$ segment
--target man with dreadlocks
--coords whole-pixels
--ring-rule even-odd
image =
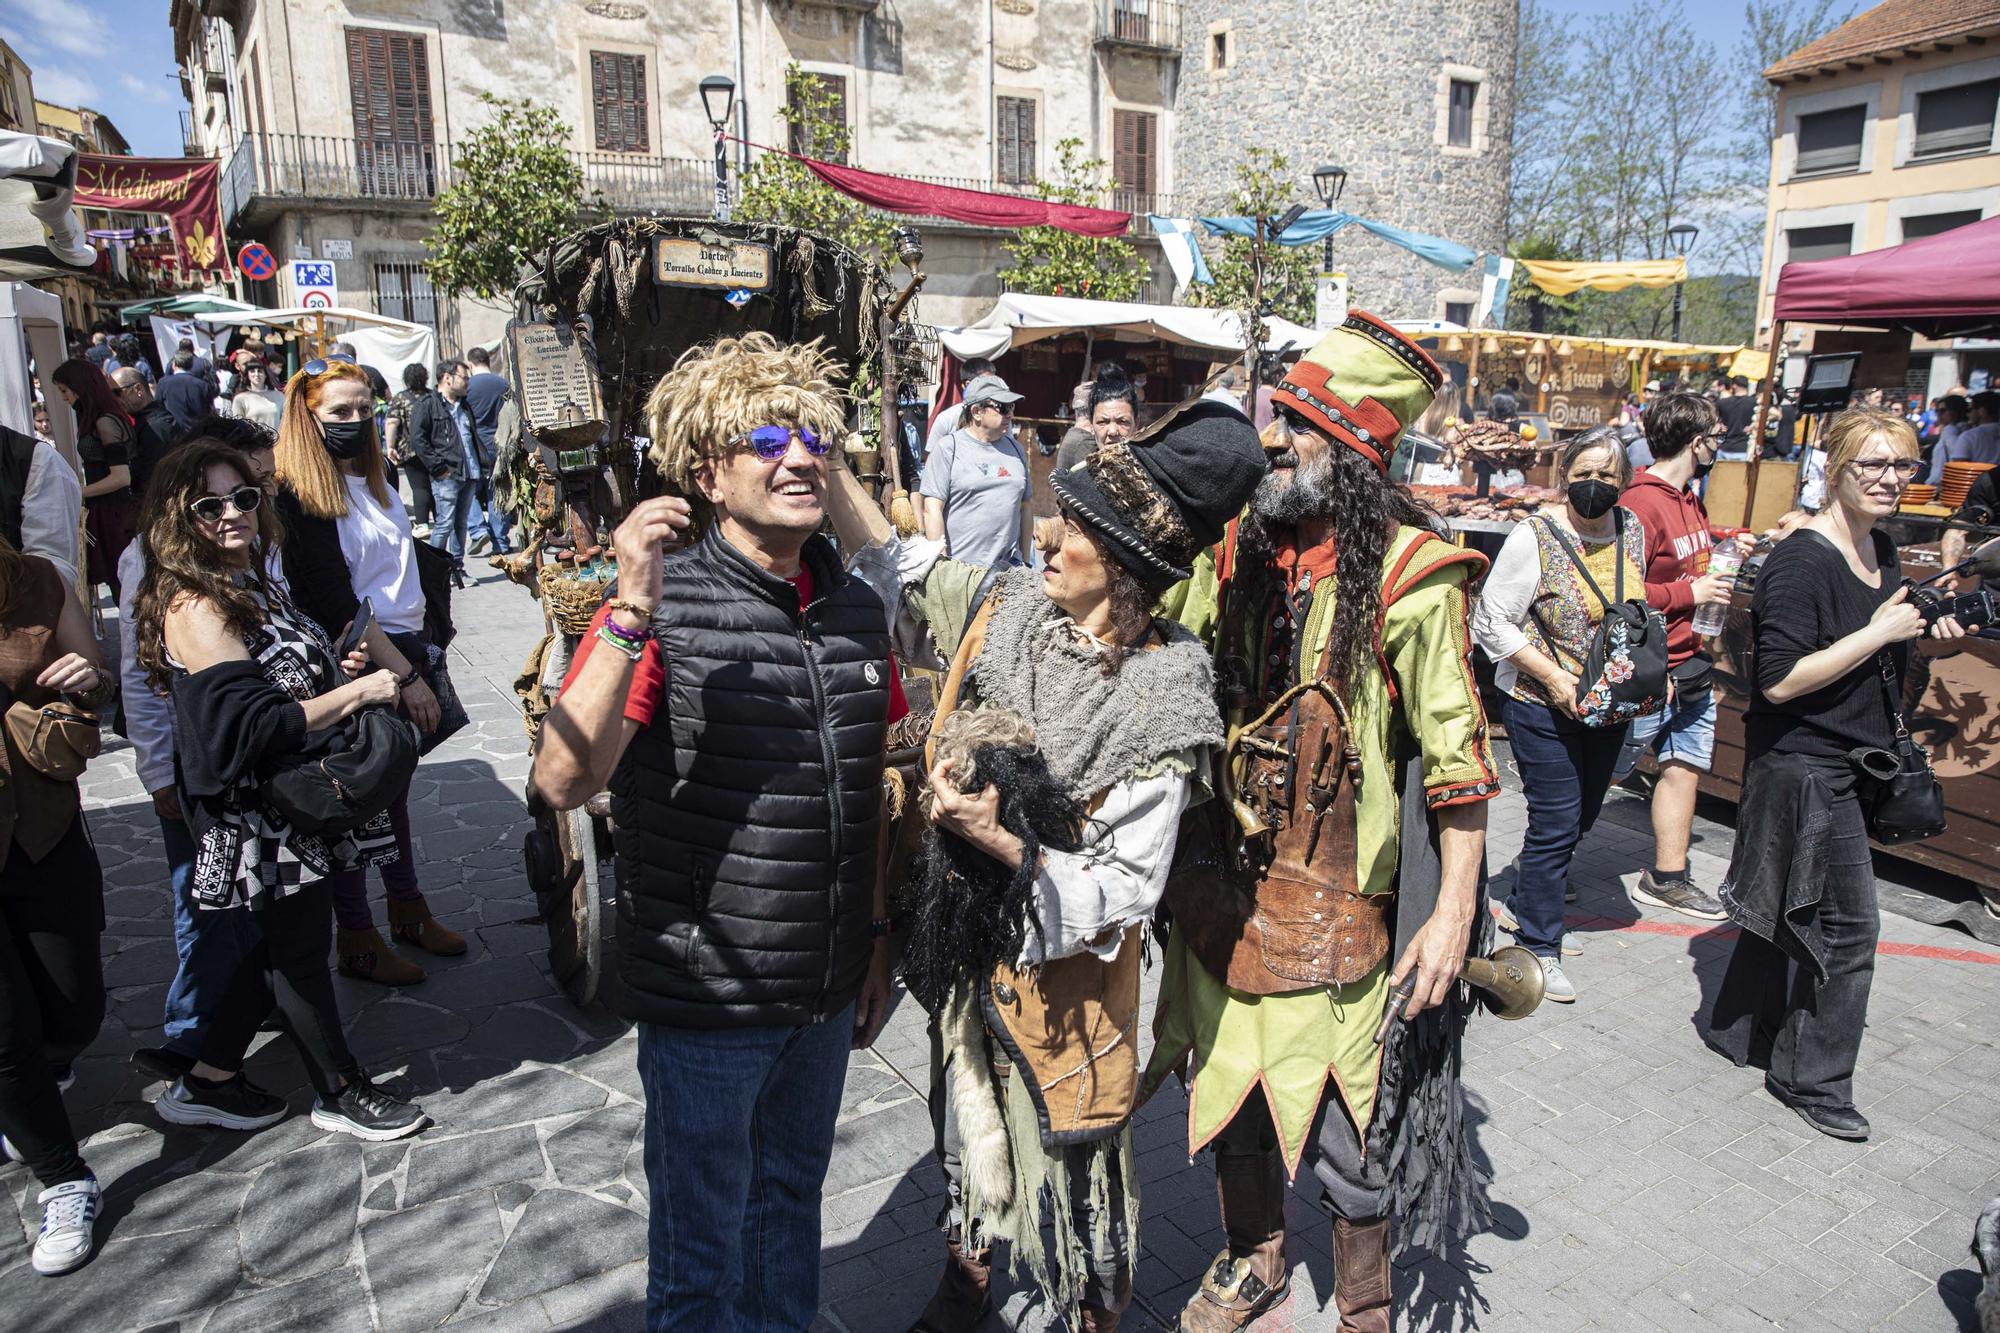
[[[1175,918],[1165,960],[1149,1088],[1179,1070],[1189,1085],[1189,1152],[1213,1146],[1226,1244],[1179,1319],[1185,1333],[1240,1329],[1281,1302],[1288,1284],[1283,1206],[1288,1181],[1307,1152],[1334,1220],[1335,1299],[1343,1333],[1390,1329],[1390,1221],[1403,1242],[1431,1243],[1484,1208],[1461,1129],[1457,1047],[1468,1002],[1456,984],[1474,923],[1484,854],[1485,803],[1499,790],[1469,659],[1466,588],[1486,562],[1438,537],[1428,514],[1385,474],[1399,435],[1433,400],[1442,372],[1417,346],[1358,310],[1307,353],[1274,390],[1273,470],[1220,546],[1207,555],[1169,609],[1211,643],[1229,736],[1216,823],[1191,812],[1166,900]],[[1375,1043],[1392,1003],[1416,1021],[1390,1024],[1386,1048]]]

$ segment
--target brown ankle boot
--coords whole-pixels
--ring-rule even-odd
[[[1339,1333],[1390,1333],[1393,1306],[1388,1218],[1355,1221],[1334,1219],[1334,1298],[1339,1317]]]
[[[420,896],[408,901],[390,899],[387,904],[391,935],[397,940],[416,945],[435,956],[459,956],[467,952],[467,944],[462,936],[443,927],[434,920],[424,899]]]
[[[355,930],[342,927],[337,930],[338,972],[346,976],[393,986],[412,985],[425,979],[423,969],[398,957],[387,945],[375,929]]]
[[[1284,1205],[1286,1182],[1281,1155],[1274,1149],[1254,1154],[1216,1153],[1216,1164],[1221,1213],[1228,1245],[1217,1257],[1178,1320],[1181,1333],[1223,1333],[1242,1328],[1283,1301],[1289,1285],[1284,1256]]]
[[[936,1291],[908,1333],[971,1333],[991,1309],[990,1286],[990,1248],[968,1253],[957,1238],[948,1241],[947,1264]]]

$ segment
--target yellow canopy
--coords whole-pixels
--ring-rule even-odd
[[[1517,265],[1537,287],[1552,295],[1566,295],[1585,288],[1606,291],[1620,291],[1632,287],[1661,288],[1684,282],[1688,276],[1685,257],[1668,260],[1617,262],[1568,262],[1516,260]]]

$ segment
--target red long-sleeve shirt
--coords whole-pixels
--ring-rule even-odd
[[[1701,646],[1691,627],[1695,608],[1690,581],[1706,571],[1715,533],[1700,497],[1690,488],[1677,486],[1641,469],[1620,498],[1620,504],[1639,518],[1644,529],[1644,577],[1648,604],[1662,612],[1668,627],[1669,669],[1687,661]]]

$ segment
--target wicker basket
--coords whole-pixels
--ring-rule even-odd
[[[579,577],[556,564],[544,564],[539,572],[538,580],[544,605],[554,624],[566,634],[581,635],[587,632],[594,616],[603,603],[611,579]]]

